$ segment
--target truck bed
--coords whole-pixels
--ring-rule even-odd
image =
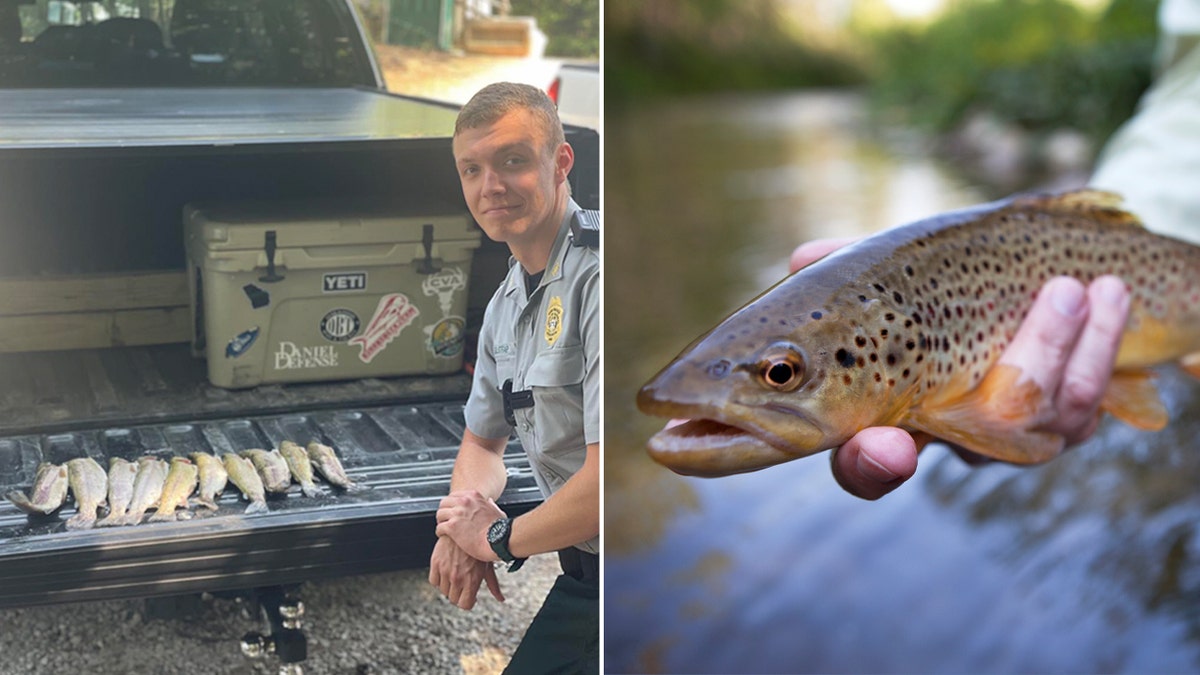
[[[195,146],[235,147],[240,145],[393,141],[429,137],[448,137],[452,131],[457,112],[452,106],[365,89],[341,88],[110,88],[102,89],[46,89],[6,90],[0,100],[0,150],[67,148],[159,148],[177,154],[180,147]]]
[[[304,497],[295,484],[286,495],[268,497],[269,513],[244,516],[245,503],[231,483],[221,496],[217,513],[201,510],[189,521],[67,532],[65,522],[76,510],[70,501],[52,516],[28,516],[6,501],[0,502],[0,607],[232,589],[426,565],[434,540],[433,513],[445,493],[463,425],[462,408],[470,382],[466,376],[371,379],[340,383],[266,386],[244,391],[226,391],[205,383],[203,361],[189,358],[185,344],[147,348],[12,355],[0,359],[7,392],[33,392],[23,403],[11,396],[2,403],[6,412],[0,431],[0,492],[30,487],[38,464],[89,456],[106,466],[109,457],[172,456],[198,451],[220,454],[255,447],[275,447],[283,440],[323,442],[335,448],[349,475],[367,489],[349,493],[324,484],[326,497]],[[530,509],[542,499],[522,451],[514,440],[506,456],[510,483],[500,503],[511,515]]]

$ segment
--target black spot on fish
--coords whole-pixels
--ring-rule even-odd
[[[855,356],[844,349],[839,349],[835,355],[836,360],[844,367],[851,367],[855,365],[856,361]]]
[[[821,319],[823,315],[820,311],[815,311],[811,313],[811,318],[815,320],[817,320]]]
[[[861,348],[866,346],[866,339],[861,335],[856,337],[855,341],[857,346]]]

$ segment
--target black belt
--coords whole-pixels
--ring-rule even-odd
[[[502,387],[504,416],[507,423],[511,426],[516,426],[514,411],[519,409],[530,408],[534,406],[533,390],[528,390],[517,392],[513,392],[513,381],[510,379],[505,381]]]
[[[564,573],[580,581],[591,583],[598,583],[600,574],[599,555],[582,551],[574,547],[558,550],[559,561]]]

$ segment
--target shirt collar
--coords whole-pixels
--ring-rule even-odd
[[[542,278],[539,287],[562,278],[562,266],[567,252],[571,247],[570,224],[574,215],[580,208],[573,198],[568,198],[568,205],[561,223]],[[515,257],[510,256],[509,261],[510,269],[507,286],[505,293],[507,295],[517,292],[524,294],[524,285],[525,273]]]

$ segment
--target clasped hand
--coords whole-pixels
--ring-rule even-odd
[[[442,500],[436,515],[438,540],[431,557],[429,581],[456,606],[469,610],[475,605],[480,585],[485,582],[492,595],[500,602],[504,600],[492,563],[497,558],[487,542],[486,533],[491,523],[506,516],[492,499],[485,497],[476,490],[453,492]]]

